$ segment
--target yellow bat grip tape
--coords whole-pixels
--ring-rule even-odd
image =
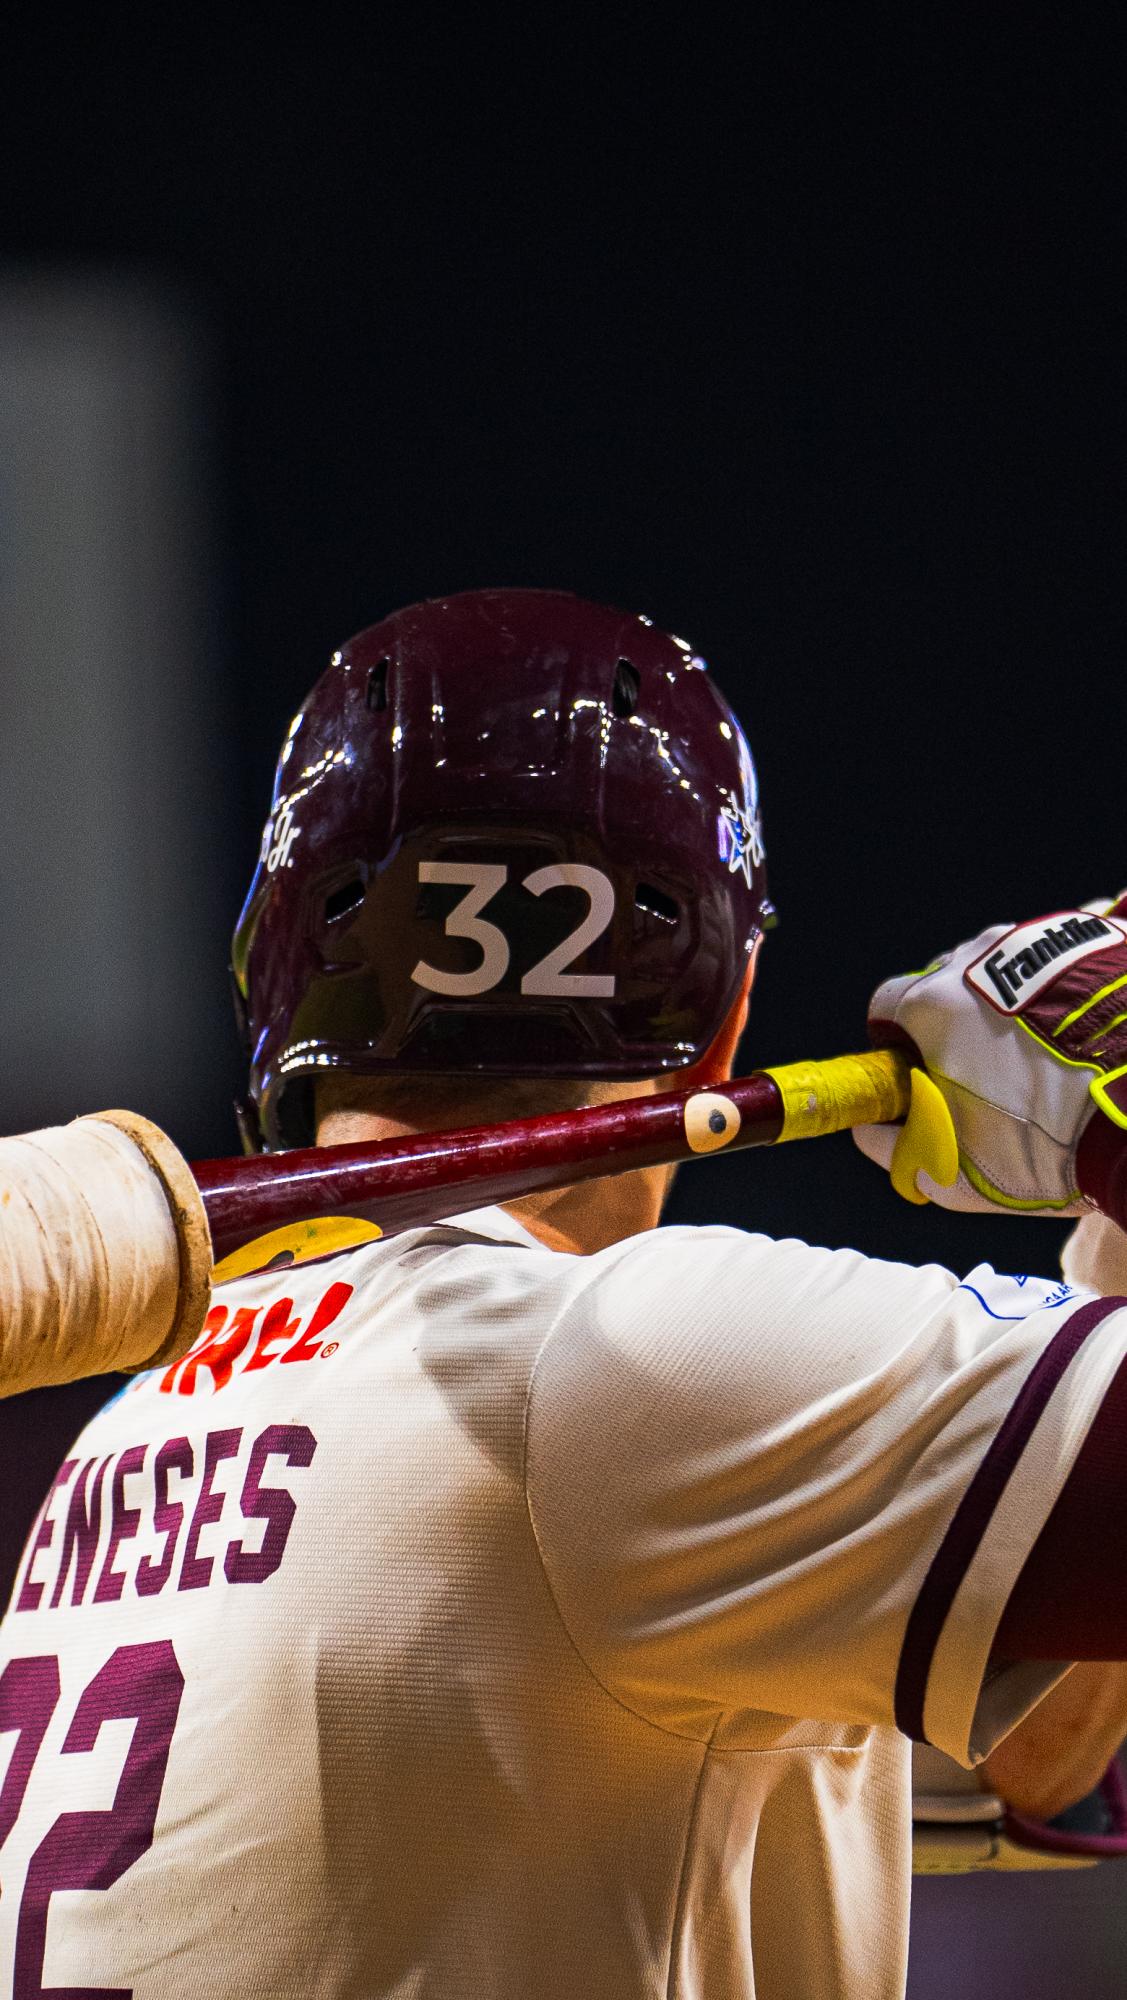
[[[911,1099],[910,1065],[906,1056],[898,1050],[887,1049],[817,1061],[808,1061],[767,1069],[764,1073],[773,1079],[783,1101],[784,1118],[778,1142],[828,1135],[862,1123],[890,1123],[907,1116]]]

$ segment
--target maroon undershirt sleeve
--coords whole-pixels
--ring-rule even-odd
[[[1127,1660],[1127,1360],[1112,1381],[1072,1471],[1014,1587],[998,1629],[992,1654],[993,1660]]]
[[[1024,1567],[1005,1610],[993,1647],[993,1659],[1127,1659],[1127,1367],[1125,1363],[1114,1379],[1069,1478]],[[1127,1229],[1127,1145],[1123,1129],[1097,1110],[1082,1135],[1077,1154],[1078,1183],[1106,1216]]]
[[[1121,1228],[1127,1229],[1127,1132],[1098,1109],[1090,1118],[1081,1136],[1076,1153],[1077,1185],[1102,1213]],[[1104,1088],[1113,1099],[1122,1101],[1122,1110],[1127,1116],[1127,1071],[1105,1080]]]

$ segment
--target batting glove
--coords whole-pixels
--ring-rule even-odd
[[[1092,1204],[1081,1194],[1077,1148],[1092,1119],[1110,1120],[1127,1148],[1127,901],[1127,894],[1112,905],[1073,910],[1017,926],[995,926],[914,974],[886,981],[874,994],[868,1014],[873,1043],[907,1045],[938,1087],[951,1117],[958,1169],[947,1187],[921,1169],[911,1174],[916,1196],[952,1209],[1061,1216],[1080,1215]],[[867,1156],[891,1170],[899,1128],[882,1125],[856,1127],[853,1137]]]

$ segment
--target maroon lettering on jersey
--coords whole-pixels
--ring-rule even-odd
[[[206,1525],[219,1520],[227,1494],[225,1490],[213,1491],[214,1475],[220,1462],[237,1454],[242,1435],[241,1427],[207,1433],[204,1468],[201,1486],[186,1540],[178,1585],[179,1591],[205,1587],[210,1582],[214,1557],[197,1555],[200,1533]]]
[[[60,1605],[70,1570],[72,1555],[75,1560],[75,1574],[70,1603],[77,1605],[82,1602],[96,1552],[101,1523],[101,1491],[103,1478],[111,1458],[109,1454],[100,1462],[90,1458],[81,1465],[69,1497],[55,1588],[50,1601],[52,1610]]]
[[[15,1604],[16,1611],[33,1611],[38,1608],[46,1583],[32,1580],[31,1572],[38,1554],[52,1544],[55,1522],[49,1515],[49,1510],[56,1495],[68,1482],[79,1461],[73,1456],[63,1461],[43,1503],[30,1544]]]
[[[10,1992],[21,2000],[48,1995],[104,1995],[107,2000],[130,2000],[134,1988],[43,1985],[52,1897],[57,1890],[109,1890],[152,1845],[169,1754],[185,1683],[172,1643],[166,1640],[118,1647],[84,1689],[60,1747],[65,1755],[93,1751],[105,1721],[130,1720],[134,1725],[110,1809],[64,1812],[55,1819],[35,1848],[26,1872],[16,1926]],[[32,1662],[42,1670],[35,1683],[19,1686],[17,1694],[30,1696],[25,1727],[32,1742],[37,1731],[40,1743],[60,1690],[57,1661]]]
[[[176,1590],[194,1590],[216,1583],[262,1583],[281,1567],[298,1509],[298,1501],[283,1479],[284,1468],[309,1468],[318,1444],[307,1424],[275,1421],[245,1444],[246,1432],[237,1427],[208,1432],[195,1449],[187,1436],[131,1445],[100,1458],[68,1459],[61,1467],[30,1540],[14,1609],[37,1611],[51,1579],[35,1580],[30,1575],[37,1555],[52,1546],[55,1522],[48,1517],[51,1499],[77,1474],[68,1495],[50,1609],[62,1606],[73,1569],[72,1606],[83,1605],[104,1531],[105,1550],[90,1604],[118,1602],[135,1591],[139,1598],[153,1597],[172,1585],[178,1551],[183,1549]],[[141,1555],[131,1576],[127,1549],[142,1533],[156,1537],[156,1553]],[[240,1487],[237,1473],[226,1488],[215,1485],[220,1465],[237,1457],[246,1464]],[[200,1553],[201,1535],[216,1523],[221,1530],[215,1554]],[[236,1506],[243,1522],[255,1525],[248,1538],[231,1537]],[[140,1481],[137,1504],[130,1504],[128,1481]]]
[[[113,1473],[111,1489],[111,1530],[105,1558],[94,1592],[93,1602],[117,1601],[121,1598],[126,1578],[125,1573],[114,1567],[114,1560],[122,1542],[135,1537],[142,1517],[140,1507],[128,1507],[125,1502],[124,1483],[127,1476],[141,1472],[144,1465],[147,1449],[146,1445],[127,1447],[118,1460]]]
[[[169,1498],[169,1473],[176,1469],[183,1481],[191,1475],[194,1465],[192,1448],[187,1436],[178,1436],[165,1441],[158,1450],[154,1466],[154,1525],[158,1533],[164,1533],[165,1541],[159,1562],[143,1556],[138,1565],[135,1586],[138,1594],[144,1596],[155,1595],[162,1589],[170,1574],[183,1521],[184,1509],[180,1501]]]
[[[46,1655],[9,1660],[0,1676],[0,1734],[16,1733],[0,1795],[0,1847],[6,1842],[18,1818],[36,1759],[60,1696],[61,1688],[57,1657]]]
[[[286,1487],[266,1487],[260,1483],[268,1458],[281,1456],[288,1465],[309,1467],[316,1449],[316,1440],[307,1425],[278,1423],[268,1426],[254,1443],[240,1499],[241,1512],[246,1520],[264,1519],[267,1525],[259,1551],[246,1552],[242,1541],[233,1540],[227,1548],[223,1569],[230,1583],[261,1582],[277,1570],[282,1561],[297,1508],[296,1500]]]

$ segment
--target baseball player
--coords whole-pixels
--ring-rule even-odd
[[[1127,1658],[1123,1591],[1093,1592],[1119,1559],[1127,1309],[1071,1283],[899,1266],[726,1228],[659,1228],[669,1170],[654,1168],[472,1214],[383,1243],[370,1223],[307,1224],[223,1273],[201,1337],[187,1357],[136,1377],[74,1443],[31,1534],[2,1633],[0,1700],[11,1752],[0,1798],[0,1964],[5,1991],[159,2000],[890,2000],[904,1989],[909,1891],[911,1738],[972,1767],[1061,1679],[1066,1659]],[[289,731],[233,961],[251,1058],[246,1133],[269,1149],[447,1126],[730,1074],[769,908],[756,773],[739,724],[690,646],[635,618],[556,593],[483,591],[408,608],[336,653]],[[1127,978],[1127,923],[1081,913],[986,938],[876,997],[876,1033],[910,1038],[948,1097],[961,1148],[953,1202],[1074,1209],[1076,1154],[1097,1128],[1108,1215],[1119,1214],[1118,1009],[1106,997]]]

